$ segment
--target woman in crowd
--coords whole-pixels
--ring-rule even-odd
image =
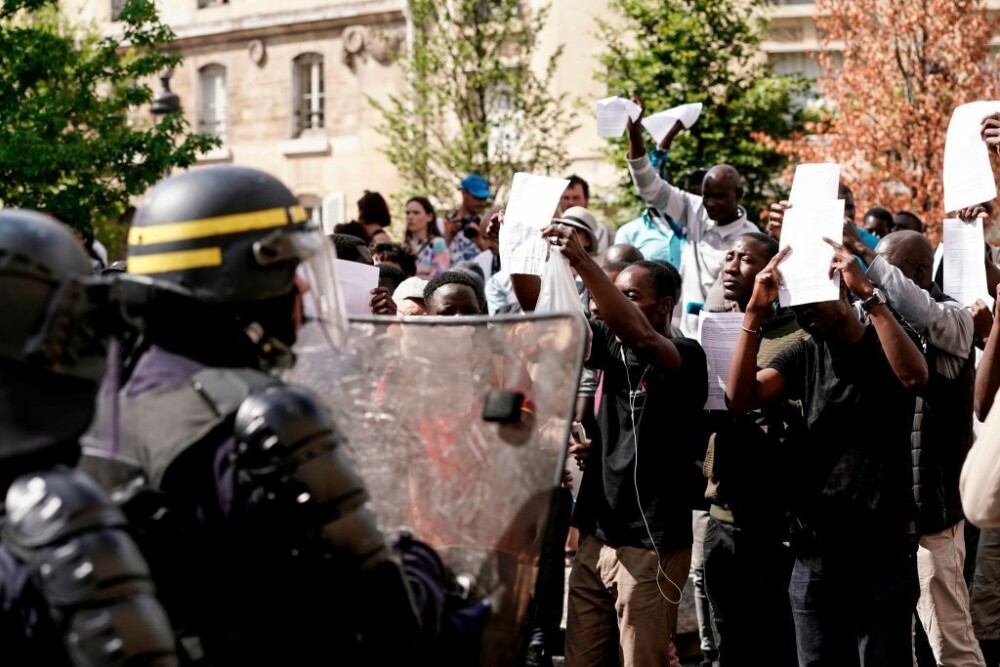
[[[405,239],[417,260],[417,277],[428,279],[441,274],[450,268],[450,257],[447,245],[436,225],[436,213],[432,204],[426,197],[416,196],[406,202],[406,218],[407,228]]]

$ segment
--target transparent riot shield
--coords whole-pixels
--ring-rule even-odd
[[[303,329],[297,349],[298,361],[287,379],[310,387],[324,399],[347,437],[350,455],[366,482],[379,523],[388,535],[403,528],[434,547],[453,574],[470,583],[472,598],[490,601],[491,610],[482,641],[480,665],[513,665],[525,646],[530,601],[533,591],[551,503],[560,482],[583,354],[584,332],[578,318],[559,315],[499,318],[468,317],[352,320],[346,345],[334,351],[320,332]]]

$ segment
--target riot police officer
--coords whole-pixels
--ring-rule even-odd
[[[260,171],[221,165],[170,176],[153,188],[136,215],[129,233],[128,273],[137,275],[128,314],[141,325],[123,353],[123,385],[103,394],[94,427],[85,442],[89,468],[121,496],[127,513],[141,531],[140,545],[148,556],[187,661],[224,664],[304,664],[405,658],[419,630],[416,612],[400,563],[375,525],[363,483],[343,453],[339,431],[308,391],[282,383],[272,372],[289,366],[295,358],[291,351],[302,316],[302,268],[307,268],[312,313],[328,337],[340,336],[333,319],[332,247],[283,183]]]
[[[95,482],[74,468],[80,453],[79,438],[93,417],[94,402],[105,364],[109,298],[113,289],[93,277],[89,258],[70,231],[47,216],[26,210],[0,210],[0,489],[5,495],[0,562],[0,659],[4,664],[87,665],[176,665],[173,635],[165,614],[155,596],[147,565],[129,534],[124,516]]]

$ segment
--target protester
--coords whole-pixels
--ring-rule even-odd
[[[918,395],[912,436],[913,492],[917,505],[916,526],[920,536],[917,557],[920,592],[917,610],[937,665],[983,665],[983,657],[972,629],[969,593],[963,574],[966,553],[965,524],[959,493],[959,474],[973,440],[972,408],[975,361],[976,322],[971,312],[943,293],[933,281],[933,250],[927,238],[914,231],[900,230],[886,236],[872,253],[856,238],[852,244],[869,265],[867,274],[873,283],[885,291],[887,302],[909,327],[927,339],[927,357],[931,379]]]
[[[660,210],[674,220],[686,236],[679,269],[683,278],[682,292],[676,315],[682,332],[687,336],[693,337],[697,335],[698,314],[719,274],[725,253],[737,235],[758,231],[747,218],[746,211],[739,205],[743,192],[740,174],[730,165],[717,165],[706,173],[702,186],[702,195],[698,196],[679,189],[663,180],[652,167],[646,154],[640,118],[629,121],[627,161],[633,181],[646,205]],[[679,120],[674,129],[679,130]]]
[[[839,271],[842,277],[839,300],[793,307],[799,322],[812,339],[797,342],[774,357],[765,369],[757,370],[757,349],[763,320],[777,298],[781,277],[778,266],[791,249],[783,249],[757,276],[745,313],[741,334],[730,365],[726,396],[732,410],[745,411],[760,408],[780,398],[800,400],[807,420],[804,436],[795,442],[796,458],[788,488],[796,528],[791,541],[795,559],[789,589],[800,665],[848,665],[861,663],[862,667],[909,664],[912,659],[911,620],[918,593],[909,437],[913,419],[914,400],[909,390],[926,384],[929,370],[923,356],[886,306],[884,296],[871,284],[850,252],[837,242],[827,240],[835,251],[829,274]],[[860,323],[847,298],[851,292],[863,301],[870,324]],[[860,410],[875,410],[878,417],[859,420]]]
[[[405,240],[416,259],[416,276],[427,279],[448,270],[451,260],[447,244],[437,227],[435,210],[429,199],[419,196],[406,201],[406,219],[407,225]]]
[[[470,174],[462,180],[460,187],[462,202],[459,207],[448,215],[444,222],[444,233],[449,249],[452,264],[467,260],[472,260],[486,248],[486,240],[480,232],[480,222],[488,201],[493,197],[488,181],[478,174]]]
[[[588,209],[590,205],[590,188],[588,182],[576,174],[566,177],[569,182],[561,198],[560,209],[564,214],[570,208],[577,207]],[[597,251],[601,252],[611,245],[615,233],[614,228],[606,223],[597,223],[595,229],[597,244]]]
[[[705,495],[711,502],[706,526],[700,530],[704,540],[704,574],[719,662],[724,667],[759,664],[761,654],[760,637],[768,636],[768,665],[797,666],[794,631],[788,597],[788,587],[793,558],[785,544],[788,535],[785,488],[790,472],[789,438],[804,427],[797,404],[776,400],[754,416],[730,411],[712,410],[709,415],[709,440],[703,472],[709,481]],[[727,253],[720,278],[726,302],[733,304],[738,312],[745,312],[753,291],[755,279],[778,252],[778,243],[769,236],[754,232],[737,238]],[[757,369],[766,367],[776,355],[806,337],[791,311],[771,303],[761,323],[760,343],[756,360]],[[695,549],[700,534],[695,526]]]
[[[369,244],[384,243],[391,243],[392,239],[385,230],[391,226],[391,215],[387,204],[382,195],[376,192],[366,191],[358,202],[358,215],[357,222],[364,228]]]
[[[568,665],[608,664],[608,656],[620,655],[624,664],[666,664],[683,583],[690,564],[691,520],[685,477],[701,447],[699,414],[707,393],[705,354],[694,341],[666,337],[674,300],[673,276],[660,265],[645,261],[623,269],[613,284],[583,247],[571,229],[559,224],[544,229],[542,234],[561,249],[599,307],[602,321],[590,323],[593,339],[588,367],[604,370],[600,428],[603,451],[591,453],[572,520],[582,534],[570,577],[566,648]],[[515,274],[511,277],[523,309],[533,310],[539,287],[538,277]],[[644,463],[637,462],[642,449]]]

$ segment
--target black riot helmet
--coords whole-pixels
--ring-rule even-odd
[[[199,300],[218,303],[247,303],[282,295],[291,291],[298,258],[282,246],[280,239],[292,232],[304,230],[309,220],[307,213],[292,193],[277,179],[261,171],[228,165],[197,169],[168,177],[151,190],[144,205],[138,209],[128,235],[128,271],[175,284],[187,290]]]
[[[34,466],[62,462],[72,463],[78,455],[77,440],[93,418],[95,396],[105,369],[106,347],[100,321],[102,281],[93,277],[90,259],[79,241],[69,229],[49,217],[31,210],[0,210],[0,464],[0,484],[5,488],[14,474],[26,472]]]
[[[318,294],[335,294],[334,250],[289,189],[272,176],[257,170],[227,165],[202,168],[170,176],[156,185],[135,215],[128,236],[128,273],[145,276],[188,295],[200,304],[196,312],[188,308],[163,309],[146,318],[160,344],[213,365],[259,364],[263,368],[287,365],[291,359],[289,348],[295,342],[296,276],[301,263],[308,264],[308,288]],[[331,310],[320,305],[317,310],[326,315]],[[253,353],[248,355],[246,340],[250,340]],[[236,325],[225,327],[219,318]]]

